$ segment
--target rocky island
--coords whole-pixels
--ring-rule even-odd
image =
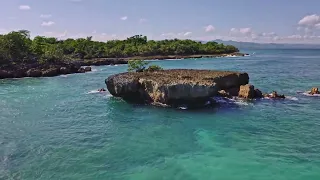
[[[252,85],[249,84],[249,74],[242,72],[221,71],[211,70],[178,69],[177,69],[170,69],[172,70],[167,70],[136,72],[129,72],[113,75],[107,78],[105,82],[109,91],[113,96],[118,97],[130,102],[141,103],[164,106],[177,107],[183,105],[193,108],[207,106],[205,105],[214,104],[212,97],[217,96],[237,96],[250,99],[263,97],[262,93]]]

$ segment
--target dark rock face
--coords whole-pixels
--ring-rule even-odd
[[[86,72],[84,68],[82,68],[82,67],[78,69],[78,73],[85,73]]]
[[[0,70],[0,79],[11,78],[13,78],[14,77],[13,72],[5,70]]]
[[[82,61],[81,64],[83,66],[93,66],[91,65],[97,66],[106,65],[123,64],[127,64],[128,62],[128,60],[122,59],[111,59],[103,58],[105,59],[101,58],[103,59],[98,59],[86,60]]]
[[[263,98],[263,94],[262,93],[259,89],[255,89],[255,98]]]
[[[218,95],[220,90],[224,88],[232,89],[248,83],[249,77],[247,73],[231,72],[220,71],[200,70],[174,69],[176,70],[163,70],[151,72],[144,72],[124,73],[113,75],[106,79],[106,84],[109,91],[113,96],[120,97],[127,101],[140,102],[151,104],[163,104],[171,106],[178,106],[182,105],[197,106],[203,105],[210,101],[210,97]]]
[[[61,67],[60,69],[60,73],[63,74],[70,74],[71,72],[69,68],[65,67]]]
[[[33,68],[33,69],[28,70],[26,73],[27,76],[30,77],[38,77],[42,76],[42,72],[40,70],[36,69]]]
[[[59,69],[57,68],[52,68],[42,71],[42,76],[47,77],[51,77],[59,75]]]
[[[85,72],[90,72],[92,70],[90,66],[88,66],[84,68]]]
[[[59,75],[64,74],[79,73],[79,72],[83,73],[89,71],[91,71],[91,67],[90,67],[85,68],[87,69],[81,68],[81,64],[77,62],[71,62],[73,63],[53,64],[40,64],[34,63],[36,64],[15,65],[4,67],[0,67],[0,79],[11,78],[33,77],[39,77],[41,76],[46,77],[50,77]]]

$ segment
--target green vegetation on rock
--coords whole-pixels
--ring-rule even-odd
[[[133,71],[140,72],[144,71],[146,67],[146,66],[150,63],[143,60],[132,60],[128,62],[128,71]]]
[[[59,40],[52,37],[37,36],[31,40],[30,36],[30,32],[26,30],[21,30],[19,31],[14,31],[4,35],[0,35],[0,65],[4,66],[20,64],[28,64],[39,63],[44,64],[48,63],[53,64],[58,64],[68,60],[73,60],[99,58],[117,58],[140,57],[152,56],[185,55],[207,55],[222,54],[238,52],[237,48],[233,46],[227,46],[214,42],[203,43],[191,40],[179,40],[177,39],[156,41],[152,40],[147,40],[147,36],[138,35],[130,37],[125,40],[112,40],[105,42],[92,41],[92,37],[73,39]]]
[[[158,65],[151,65],[147,68],[145,67],[151,63],[143,60],[131,60],[129,61],[128,62],[128,71],[131,72],[141,72],[148,71],[150,72],[162,70],[164,69]]]

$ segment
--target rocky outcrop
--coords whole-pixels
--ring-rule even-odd
[[[63,74],[70,74],[71,72],[69,68],[65,67],[61,67],[60,69],[60,73]]]
[[[261,98],[263,97],[262,93],[259,89],[255,89],[253,85],[249,84],[245,85],[240,86],[240,88],[237,96],[241,98],[250,99]]]
[[[0,70],[0,79],[11,78],[13,78],[13,72],[5,70]]]
[[[264,97],[274,99],[284,99],[285,97],[285,95],[280,95],[276,92],[278,91],[273,91],[273,92],[269,94],[265,94]]]
[[[110,58],[112,59],[108,58],[101,58],[99,59],[93,59],[80,61],[80,64],[83,66],[96,66],[118,64],[127,64],[128,62],[129,61],[123,58],[117,59]]]
[[[173,70],[163,70],[151,72],[139,72],[141,73],[131,72],[118,74],[111,76],[106,79],[106,84],[109,91],[113,96],[120,97],[127,101],[139,102],[153,104],[164,104],[172,106],[188,105],[189,106],[202,106],[208,102],[211,98],[211,97],[219,95],[219,91],[226,89],[238,88],[242,85],[246,85],[249,81],[249,77],[247,73],[233,72],[224,71],[202,70],[175,69]]]
[[[90,72],[92,70],[90,66],[88,66],[84,68],[85,72]]]
[[[29,77],[38,77],[42,76],[42,74],[41,70],[35,69],[34,68],[29,70],[26,72],[26,75]]]
[[[255,97],[255,93],[254,86],[249,84],[245,85],[241,85],[240,88],[238,96],[242,98],[251,99],[253,99]]]
[[[313,95],[316,94],[320,94],[319,89],[315,87],[313,87],[309,93],[309,94]]]
[[[45,77],[51,77],[59,75],[59,69],[57,68],[52,68],[48,69],[47,69],[43,71],[42,70],[42,75]]]
[[[51,64],[37,64],[15,65],[3,67],[0,67],[0,79],[12,78],[33,77],[50,77],[59,75],[63,74],[80,73],[84,73],[90,71],[91,71],[91,67],[81,68],[81,67],[80,63],[74,62],[70,63],[56,64],[55,65]]]
[[[82,67],[78,69],[78,73],[85,73],[86,72],[84,68],[82,68]]]

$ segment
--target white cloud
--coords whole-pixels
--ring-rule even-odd
[[[0,34],[5,34],[9,31],[7,29],[1,28],[0,29]]]
[[[52,21],[48,21],[46,22],[42,22],[41,26],[52,26],[56,23]]]
[[[232,28],[230,29],[230,33],[231,35],[242,36],[250,36],[255,35],[252,30],[252,29],[248,27],[246,28],[238,28],[240,29],[236,28]]]
[[[252,32],[251,28],[240,28],[239,31],[240,33],[245,34],[247,35],[252,33]]]
[[[237,33],[239,30],[235,28],[231,28],[230,31],[232,33]]]
[[[118,36],[115,34],[99,33],[78,33],[76,34],[65,37],[64,36],[64,40],[66,38],[85,38],[89,36],[92,36],[92,40],[96,41],[100,41],[104,42],[110,40],[121,39],[125,39],[130,36],[129,35],[127,36]]]
[[[96,34],[97,32],[95,29],[92,33],[92,34]]]
[[[274,37],[278,35],[274,32],[268,32],[270,33],[263,32],[265,33],[261,33],[261,36],[266,37]]]
[[[127,20],[129,18],[126,16],[119,18],[122,20]]]
[[[147,19],[143,18],[142,17],[139,21],[139,23],[142,23],[147,22]]]
[[[315,28],[320,29],[320,23],[319,23],[315,25]]]
[[[171,32],[167,33],[163,33],[160,35],[166,38],[183,38],[191,35],[193,33],[191,32],[184,32],[174,33]]]
[[[304,38],[300,35],[289,35],[291,36],[287,36],[286,38],[291,39],[299,39]]]
[[[43,36],[52,37],[59,38],[63,38],[67,36],[68,32],[66,31],[62,32],[45,32],[44,31]]]
[[[71,0],[69,1],[76,2],[81,2],[83,0]]]
[[[42,14],[41,13],[40,18],[51,18],[53,16],[50,14]]]
[[[171,37],[175,36],[175,33],[162,33],[161,36]]]
[[[30,10],[32,8],[28,5],[20,5],[19,8],[21,10]]]
[[[308,15],[302,18],[298,23],[298,25],[307,26],[314,26],[319,23],[320,23],[320,16],[319,16],[315,14],[311,15]]]
[[[215,30],[215,27],[213,25],[209,25],[205,27],[205,32],[211,32]]]
[[[188,36],[192,34],[192,32],[186,32],[182,35],[184,36]]]

